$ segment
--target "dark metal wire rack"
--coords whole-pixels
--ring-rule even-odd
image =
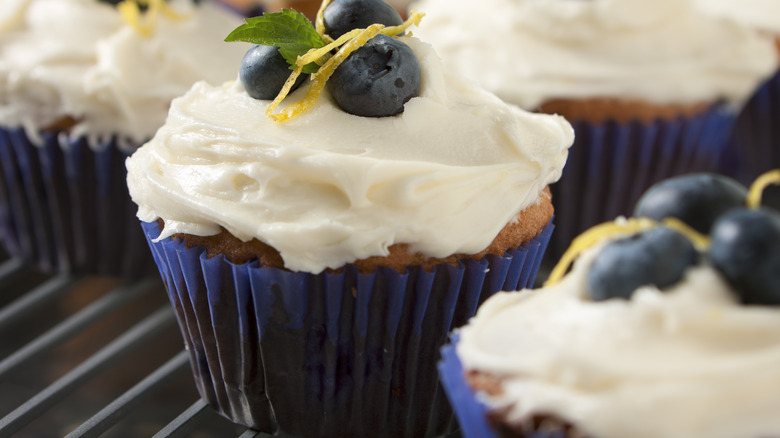
[[[161,281],[157,278],[142,278],[126,282],[100,277],[48,276],[32,271],[21,263],[0,254],[0,437],[161,437],[191,437],[202,438],[234,436],[244,438],[268,436],[233,424],[212,411],[198,396],[192,378],[187,355]]]

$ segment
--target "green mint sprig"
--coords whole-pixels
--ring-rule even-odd
[[[247,18],[245,23],[235,29],[225,38],[226,42],[242,41],[262,45],[279,47],[280,53],[291,66],[291,70],[295,68],[297,57],[306,53],[311,49],[325,46],[326,42],[317,32],[312,24],[305,15],[293,9],[284,9],[279,12],[267,13],[259,17]],[[320,66],[315,63],[310,63],[303,67],[303,73],[315,73]]]

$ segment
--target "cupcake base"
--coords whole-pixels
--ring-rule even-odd
[[[379,268],[371,273],[362,273],[352,264],[336,273],[307,274],[257,266],[257,262],[234,265],[221,256],[208,258],[201,247],[187,249],[180,239],[152,240],[159,235],[158,223],[145,223],[144,228],[178,318],[200,394],[220,413],[236,422],[264,432],[316,437],[410,437],[439,436],[454,430],[451,410],[438,382],[436,366],[440,348],[453,328],[463,325],[485,299],[497,291],[518,289],[532,284],[553,226],[548,224],[537,237],[502,256],[488,256],[479,261],[467,260],[456,265],[442,264],[429,271],[417,266],[400,273],[390,268]]]
[[[43,271],[52,273],[92,274],[130,277],[152,273],[154,265],[135,216],[137,208],[130,199],[126,184],[126,172],[124,161],[128,154],[119,149],[116,138],[92,145],[87,138],[70,139],[65,132],[43,134],[43,144],[36,146],[23,128],[0,128],[0,235],[4,248],[9,255],[20,258]]]

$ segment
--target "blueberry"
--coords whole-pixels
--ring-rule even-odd
[[[751,210],[744,208],[734,210],[722,216],[713,227],[711,235],[711,244],[708,254],[713,264],[736,290],[742,302],[746,304],[780,305],[780,214],[768,209]]]
[[[393,38],[383,35],[377,35],[345,59],[328,81],[328,88],[339,106],[345,111],[354,115],[370,117],[381,117],[394,115],[403,111],[405,102],[418,95],[421,73],[420,66],[415,54],[407,45]]]
[[[394,8],[382,0],[335,0],[327,6],[323,13],[323,18],[325,27],[325,31],[331,38],[335,39],[352,30],[358,28],[364,28],[377,23],[387,26],[396,26],[402,24],[403,20]]]
[[[632,236],[611,242],[604,247],[595,258],[587,275],[587,286],[588,294],[595,302],[615,298],[629,299],[636,289],[645,285],[653,285],[661,289],[673,285],[681,279],[686,268],[696,263],[698,254],[690,241],[680,233],[665,227],[658,227]]]
[[[275,98],[292,72],[290,66],[279,52],[279,47],[256,45],[249,49],[243,58],[239,74],[240,79],[249,95],[256,99],[270,100]],[[295,90],[304,80],[307,75],[300,75],[291,90]]]
[[[675,217],[703,234],[708,234],[715,220],[726,211],[733,208],[745,206],[747,193],[747,189],[736,181],[720,175],[712,174],[692,174],[669,179],[652,186],[642,195],[635,208],[634,217],[647,217],[659,221],[667,217]]]

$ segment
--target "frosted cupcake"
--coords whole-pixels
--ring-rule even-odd
[[[536,437],[759,437],[780,435],[780,421],[775,414],[780,398],[774,388],[780,381],[776,363],[780,359],[779,308],[780,254],[775,243],[780,239],[780,215],[775,211],[735,207],[733,202],[747,191],[732,182],[706,174],[686,179],[681,178],[659,188],[664,194],[694,199],[705,211],[674,207],[666,211],[672,217],[680,216],[685,222],[667,222],[669,227],[644,219],[625,220],[585,233],[576,246],[600,242],[584,252],[561,282],[532,291],[496,294],[484,303],[473,320],[457,334],[456,344],[445,349],[441,375],[464,430],[463,437],[531,436]],[[711,224],[707,238],[680,224],[692,224],[705,215]],[[649,202],[639,208],[647,212],[664,210],[660,203]],[[690,187],[708,188],[695,198]]]
[[[265,432],[305,436],[439,436],[451,429],[451,410],[437,383],[436,360],[449,330],[465,322],[481,301],[498,290],[523,287],[532,283],[551,232],[552,209],[546,186],[558,179],[574,136],[570,125],[561,117],[526,113],[444,70],[431,48],[413,37],[375,37],[345,60],[309,109],[281,123],[263,115],[272,101],[250,97],[258,91],[249,78],[216,87],[201,82],[173,103],[166,125],[128,160],[128,185],[180,322],[200,394],[225,417]],[[393,116],[369,117],[358,115],[379,105],[380,98],[368,93],[369,107],[352,113],[340,94],[356,81],[337,79],[340,68],[368,53],[372,65],[419,63],[419,82],[408,76],[391,77],[391,91],[401,83],[418,82],[417,90]],[[308,79],[282,102],[283,111],[306,99],[319,83]],[[394,44],[390,55],[372,44]]]
[[[235,63],[240,60],[244,50],[219,44],[219,38],[240,23],[239,17],[204,1],[198,7],[187,1],[172,1],[161,12],[162,2],[155,3],[136,20],[125,20],[115,6],[93,0],[34,0],[9,2],[0,11],[0,221],[0,236],[7,252],[47,271],[131,276],[153,268],[126,189],[124,159],[163,124],[171,99],[186,92],[198,79],[218,83],[235,78]]]
[[[592,225],[628,213],[641,192],[659,179],[686,172],[715,169],[737,108],[774,69],[776,58],[771,41],[740,25],[712,19],[696,10],[690,0],[555,0],[494,0],[478,6],[466,0],[423,0],[414,6],[427,12],[427,24],[418,34],[433,43],[449,67],[469,77],[506,100],[527,109],[561,114],[572,122],[578,135],[562,181],[552,188],[559,214],[552,252],[559,256],[574,236]]]
[[[780,72],[777,71],[759,87],[742,110],[736,122],[723,170],[744,182],[750,181],[762,172],[780,166],[780,125],[776,122],[780,116]],[[774,38],[780,53],[780,3],[770,0],[750,0],[746,1],[720,0],[698,0],[697,4],[704,12],[726,20],[735,20],[768,36]]]

